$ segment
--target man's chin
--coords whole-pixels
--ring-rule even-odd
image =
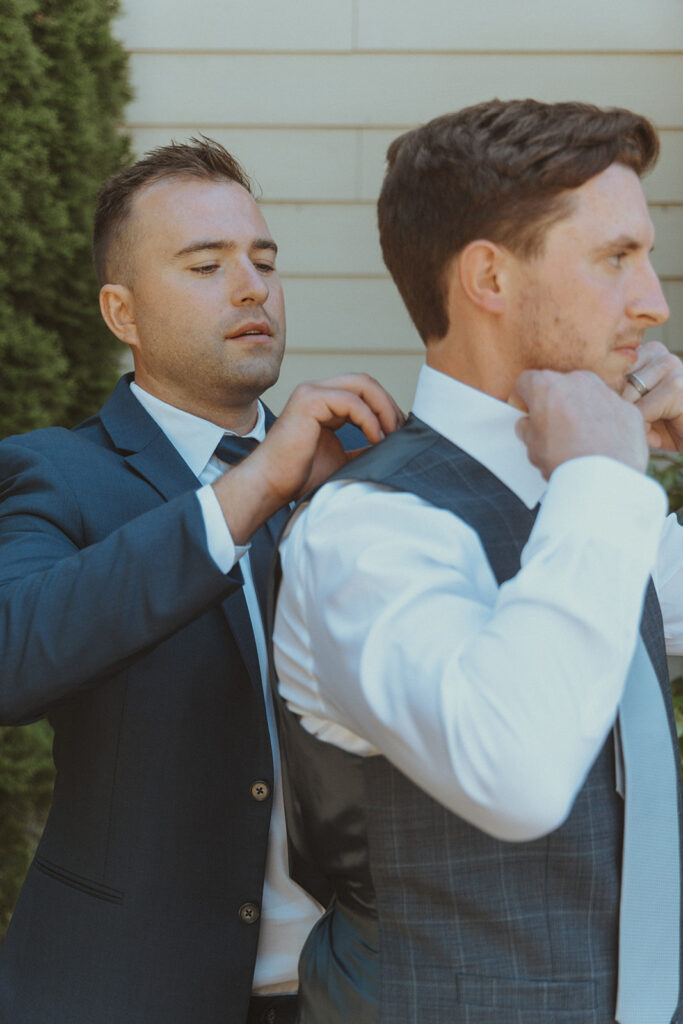
[[[269,366],[251,367],[242,373],[233,372],[226,384],[231,396],[237,393],[243,397],[248,395],[254,400],[277,383],[280,375],[280,362],[275,366]]]

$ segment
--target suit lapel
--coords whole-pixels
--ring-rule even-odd
[[[263,704],[263,688],[259,661],[250,617],[242,587],[223,601],[221,607],[239,650],[260,704]],[[231,571],[230,576],[243,584],[243,577],[238,563]]]
[[[130,467],[156,491],[165,502],[191,490],[199,489],[200,482],[156,423],[132,394],[129,386],[134,374],[126,374],[120,381],[100,413],[100,419],[112,442]],[[259,699],[263,700],[260,668],[250,619],[242,587],[244,581],[240,567],[237,563],[227,576],[240,584],[240,589],[234,592],[221,603],[222,610],[241,654],[251,681],[259,695]],[[267,429],[274,421],[274,417],[266,410]]]
[[[199,482],[164,433],[133,395],[129,386],[134,375],[128,374],[121,378],[116,388],[100,413],[100,419],[114,446],[133,470],[157,491],[164,500],[169,500],[199,486]]]

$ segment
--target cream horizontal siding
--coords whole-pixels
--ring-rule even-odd
[[[683,130],[660,130],[660,140],[661,148],[660,157],[653,171],[643,179],[643,186],[649,202],[662,204],[683,203]],[[377,130],[362,130],[361,135],[359,164],[361,180],[361,189],[360,198],[376,200],[384,171],[387,148],[393,139],[399,134],[400,130]],[[642,112],[640,107],[634,106],[638,112]],[[683,124],[683,108],[681,112]]]
[[[265,217],[278,240],[282,240],[283,252],[278,261],[283,274],[360,274],[374,275],[386,273],[380,252],[374,204],[355,205],[337,204],[273,204],[266,201],[261,204]],[[683,237],[683,206],[650,206],[650,212],[656,232],[656,248],[653,254],[653,263],[661,277],[675,277],[683,272],[679,240]]]
[[[363,198],[360,181],[362,163],[359,131],[344,130],[220,127],[199,122],[195,124],[179,124],[166,127],[134,127],[132,132],[135,148],[138,153],[166,143],[172,138],[183,140],[200,132],[209,135],[224,145],[237,156],[253,180],[260,188],[265,199],[271,201],[322,201],[355,200]]]
[[[281,248],[279,261],[288,303],[288,349],[281,380],[267,397],[277,411],[296,381],[357,368],[374,374],[387,384],[404,407],[409,406],[423,349],[382,262],[377,238],[375,209],[388,143],[399,133],[438,114],[496,95],[505,98],[531,95],[544,100],[574,99],[633,108],[650,116],[661,131],[662,153],[658,168],[643,182],[658,236],[653,261],[663,280],[672,322],[655,334],[676,349],[683,348],[683,261],[680,238],[683,216],[683,134],[680,0],[629,0],[597,6],[593,0],[577,0],[571,5],[548,4],[546,0],[489,0],[482,6],[459,0],[427,0],[415,5],[393,0],[300,0],[294,5],[268,0],[252,6],[227,0],[204,0],[199,8],[180,0],[166,0],[162,15],[153,0],[130,0],[117,29],[130,53],[135,97],[126,115],[137,152],[203,132],[219,140],[237,155],[262,192],[263,211]]]
[[[195,49],[300,51],[393,50],[568,51],[665,51],[682,47],[683,39],[679,0],[623,0],[598,4],[593,0],[573,0],[572,4],[550,3],[546,0],[487,0],[482,5],[465,0],[425,0],[409,3],[398,0],[297,0],[296,4],[267,0],[251,5],[220,0],[202,0],[200,8],[179,0],[166,0],[162,8],[151,0],[130,0],[119,23],[119,32],[131,48],[184,50]]]
[[[645,114],[664,127],[680,125],[681,60],[672,54],[544,54],[531,57],[523,54],[399,54],[159,53],[133,53],[132,80],[137,95],[127,111],[131,123],[173,124],[182,121],[226,125],[394,126],[418,123],[444,111],[492,97],[534,96],[550,101],[570,99],[629,107]]]
[[[124,0],[122,16],[118,20],[118,33],[129,49],[163,49],[179,52],[194,49],[219,49],[224,51],[255,50],[318,50],[347,51],[353,46],[354,8],[353,0],[296,0],[296,4],[275,0],[260,0],[256,3],[236,2],[232,0],[202,0],[197,5],[181,0],[164,0],[163,4],[150,0]]]
[[[172,138],[183,140],[202,132],[209,135],[234,152],[262,192],[264,199],[271,202],[334,201],[376,201],[383,176],[388,145],[397,135],[413,126],[407,123],[390,129],[348,128],[248,128],[209,124],[200,121],[192,124],[180,122],[161,127],[143,125],[131,127],[136,152],[141,153],[168,142]],[[662,204],[683,203],[683,130],[664,130],[660,132],[661,156],[654,170],[643,182],[649,202]]]
[[[424,50],[537,51],[577,51],[670,50],[683,45],[683,28],[679,0],[631,0],[597,3],[593,0],[574,0],[570,3],[554,3],[547,0],[487,0],[479,4],[461,0],[444,0],[440,3],[397,3],[393,0],[360,0],[358,7],[357,41],[360,49]]]

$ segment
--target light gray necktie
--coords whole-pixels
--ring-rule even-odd
[[[676,775],[678,769],[673,755],[670,730],[660,686],[640,635],[618,714],[617,735],[620,741],[625,779],[625,810],[620,913],[618,992],[616,1019],[620,1024],[669,1024],[678,1002],[680,974],[680,861]]]

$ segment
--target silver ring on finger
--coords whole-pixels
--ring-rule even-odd
[[[625,376],[627,382],[632,385],[642,398],[649,393],[651,389],[647,386],[637,374],[633,373],[627,373]]]

